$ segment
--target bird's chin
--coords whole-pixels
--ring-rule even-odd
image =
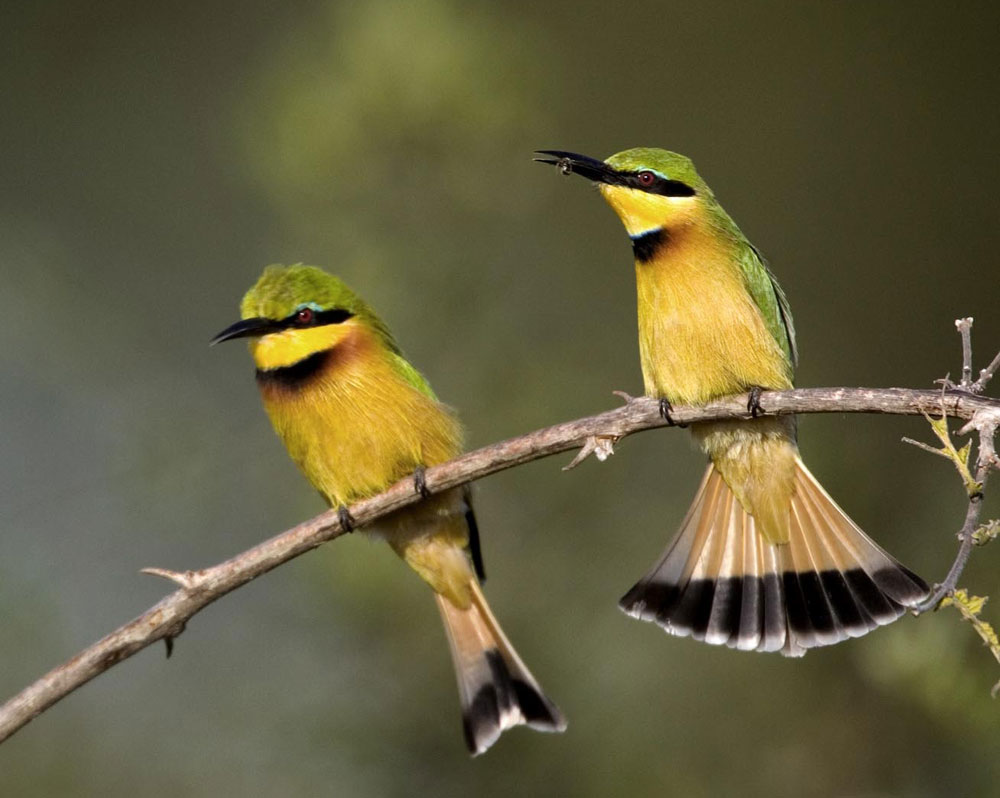
[[[602,184],[599,188],[604,199],[618,215],[625,227],[628,234],[633,237],[661,226],[663,218],[662,209],[658,209],[648,199],[650,195],[629,188]]]

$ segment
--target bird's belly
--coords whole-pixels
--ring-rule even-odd
[[[740,392],[754,385],[771,388],[791,387],[786,360],[780,348],[765,326],[758,312],[743,296],[727,299],[722,291],[700,296],[691,291],[685,296],[672,296],[670,291],[660,291],[657,303],[640,314],[639,332],[641,361],[646,393],[679,404],[703,404],[717,397]]]
[[[357,418],[326,405],[305,401],[289,406],[288,402],[270,403],[265,400],[269,414],[291,457],[318,491],[335,507],[379,492],[415,469],[421,461],[421,448],[419,440],[414,440],[407,426],[374,418]]]
[[[714,397],[740,390],[727,365],[731,359],[728,353],[720,350],[716,342],[689,325],[662,321],[640,337],[640,347],[646,393],[678,404],[702,404]]]

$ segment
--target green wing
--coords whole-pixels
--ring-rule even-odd
[[[788,301],[784,293],[760,252],[747,241],[742,249],[741,270],[746,287],[760,311],[770,332],[788,357],[792,370],[797,364],[798,358],[793,319]]]
[[[388,353],[390,361],[397,372],[404,381],[436,402],[437,398],[430,385],[420,372],[406,359],[391,332],[388,328],[367,304],[358,298],[356,302],[356,311],[376,333]]]

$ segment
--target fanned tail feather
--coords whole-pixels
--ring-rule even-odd
[[[471,583],[472,601],[468,609],[461,610],[440,594],[435,594],[447,634],[457,677],[463,716],[463,727],[468,748],[474,756],[485,752],[499,737],[504,730],[523,724],[540,731],[559,732],[566,728],[566,722],[561,712],[544,694],[540,686],[510,644],[490,610],[477,584]]]
[[[790,516],[790,538],[788,544],[773,545],[764,538],[713,465],[709,465],[694,501],[676,537],[655,567],[621,599],[620,608],[634,617],[655,622],[670,633],[743,650],[780,651],[787,656],[800,656],[808,649],[859,636],[891,622],[928,595],[927,585],[873,542],[832,500],[798,458]]]

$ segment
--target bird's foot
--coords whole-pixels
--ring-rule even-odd
[[[750,413],[752,418],[757,418],[763,411],[760,402],[760,398],[763,392],[763,387],[754,385],[750,387],[748,396],[747,409]]]
[[[420,495],[423,499],[427,499],[432,495],[426,483],[426,469],[422,466],[417,466],[413,474],[413,481],[414,491]]]
[[[356,521],[349,511],[348,507],[342,504],[337,507],[337,514],[339,522],[344,532],[348,533],[353,532],[356,526]]]
[[[174,642],[178,636],[185,631],[186,626],[184,621],[180,621],[171,628],[166,635],[162,638],[164,642],[166,650],[166,658],[169,659],[171,657],[174,650]]]
[[[683,428],[687,426],[686,424],[675,422],[671,414],[673,408],[669,400],[665,398],[660,398],[659,403],[659,415],[666,421],[668,426],[677,426]]]

